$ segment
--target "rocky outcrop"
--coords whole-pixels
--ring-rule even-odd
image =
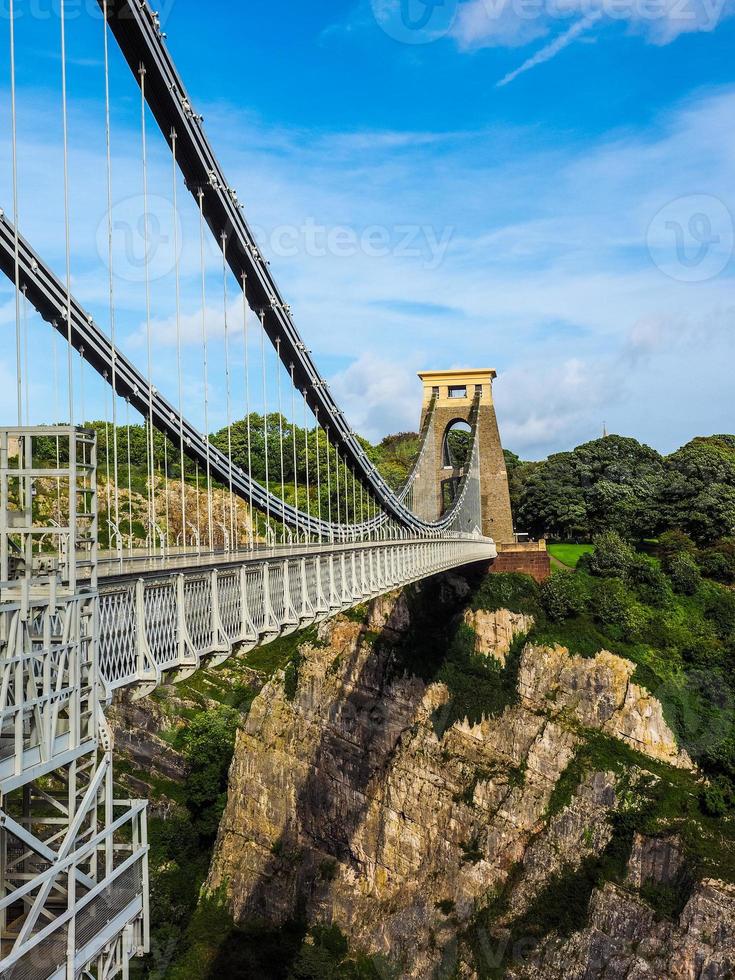
[[[689,756],[677,746],[675,738],[664,718],[661,703],[647,691],[630,680],[636,668],[632,662],[604,650],[592,658],[573,656],[563,646],[539,647],[528,645],[523,653],[519,681],[519,690],[525,704],[534,708],[541,707],[557,717],[564,713],[573,716],[582,726],[598,729],[625,742],[646,755],[680,768],[694,768]]]
[[[144,774],[161,776],[175,781],[183,781],[187,770],[182,755],[177,752],[160,736],[160,732],[170,725],[160,704],[151,698],[135,701],[126,692],[117,697],[105,714],[112,731],[116,751],[134,765],[135,769]]]
[[[534,623],[533,617],[527,614],[512,612],[505,609],[491,611],[467,609],[464,614],[464,621],[475,633],[475,652],[479,655],[494,657],[503,665],[516,637],[529,632]]]
[[[359,946],[392,959],[404,977],[430,977],[442,950],[452,943],[490,897],[509,887],[514,915],[523,910],[559,868],[578,867],[586,857],[601,853],[610,839],[609,813],[619,805],[614,773],[588,772],[559,811],[548,817],[553,791],[589,727],[621,739],[649,756],[683,767],[691,765],[666,725],[658,701],[631,681],[633,664],[606,652],[586,661],[561,647],[526,647],[521,657],[517,700],[498,715],[471,723],[438,724],[451,696],[446,686],[404,674],[394,661],[391,645],[375,639],[402,635],[411,625],[406,598],[393,594],[372,604],[365,624],[341,617],[321,624],[315,641],[302,647],[295,692],[290,700],[282,672],[263,687],[238,735],[228,794],[207,887],[225,889],[232,914],[238,922],[261,916],[277,924],[302,913],[311,920],[336,922]],[[470,624],[496,649],[528,624],[510,615],[474,616]],[[640,874],[657,860],[640,852]]]
[[[612,828],[608,818],[618,805],[615,776],[611,773],[594,772],[586,776],[574,792],[568,805],[550,819],[546,831],[536,836],[527,848],[522,861],[522,873],[517,884],[511,890],[507,904],[514,918],[523,914],[531,902],[561,867],[573,872],[588,858],[603,852],[612,837]]]
[[[628,864],[627,884],[638,890],[649,884],[670,886],[675,883],[682,870],[684,859],[680,839],[675,835],[653,838],[636,833],[634,837],[631,855]]]
[[[594,893],[591,900],[587,927],[563,941],[552,939],[530,955],[525,963],[512,966],[508,975],[516,980],[585,980],[595,978],[615,980],[727,980],[735,975],[735,888],[720,882],[706,880],[696,885],[682,912],[675,922],[656,920],[655,913],[645,902],[618,886],[608,883]]]

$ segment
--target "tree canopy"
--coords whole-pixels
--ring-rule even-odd
[[[667,457],[632,438],[612,435],[580,446],[537,463],[522,463],[512,454],[506,454],[516,527],[537,536],[588,540],[600,533],[613,530],[627,540],[642,540],[675,528],[687,533],[697,544],[707,544],[731,535],[735,526],[735,435],[719,435],[697,438]]]

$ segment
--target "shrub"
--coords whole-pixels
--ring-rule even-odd
[[[683,553],[694,557],[696,550],[696,546],[693,540],[681,530],[675,529],[664,532],[660,535],[657,548],[657,552],[665,568],[667,568],[669,561],[675,556]]]
[[[716,634],[720,640],[731,647],[735,647],[735,593],[707,583],[701,589],[705,615],[712,625]]]
[[[455,910],[455,904],[454,900],[448,899],[443,899],[435,903],[435,907],[444,915],[447,916]]]
[[[645,614],[635,597],[620,579],[606,579],[597,583],[593,594],[592,611],[594,619],[603,626],[613,631],[613,635],[619,636],[623,634],[628,638],[635,636],[641,632],[646,622]]]
[[[629,575],[631,567],[639,563],[640,559],[632,547],[628,544],[615,532],[610,531],[596,536],[594,540],[595,550],[580,560],[580,564],[592,575],[600,577],[612,577],[626,579]]]
[[[712,817],[723,817],[733,805],[733,788],[727,779],[721,778],[714,781],[704,788],[700,795],[700,805],[703,812]]]
[[[681,595],[695,595],[701,580],[699,570],[693,557],[683,552],[674,556],[669,563],[668,572],[674,591]]]
[[[703,575],[724,584],[735,584],[735,538],[723,538],[712,546],[697,553],[697,559]]]
[[[629,569],[628,576],[630,583],[634,585],[637,593],[643,603],[660,608],[669,605],[672,599],[672,592],[670,584],[666,576],[654,562],[643,556],[638,556]]]
[[[507,609],[513,612],[535,614],[539,611],[539,586],[530,576],[519,573],[486,574],[474,596],[472,602],[473,609],[492,611]]]
[[[178,746],[183,752],[190,766],[190,770],[184,785],[187,806],[192,815],[193,826],[202,838],[209,839],[215,837],[226,800],[228,772],[234,749],[235,738],[240,712],[223,705],[215,709],[197,714],[178,736]]]
[[[571,616],[579,615],[586,611],[589,598],[587,583],[583,575],[556,570],[541,588],[541,602],[544,609],[550,619],[558,622]]]
[[[292,702],[295,698],[297,692],[299,679],[299,674],[302,658],[300,653],[297,651],[285,667],[284,674],[284,693],[288,701]]]
[[[715,550],[706,550],[698,553],[698,563],[702,574],[706,577],[725,584],[732,584],[735,580],[735,561],[729,556]]]

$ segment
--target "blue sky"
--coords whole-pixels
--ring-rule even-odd
[[[733,5],[715,0],[459,0],[428,7],[420,0],[299,4],[288,2],[207,3],[206,17],[191,0],[167,0],[159,5],[168,41],[187,87],[308,344],[355,428],[373,438],[416,425],[420,399],[417,369],[492,365],[499,370],[495,396],[505,444],[527,458],[537,458],[597,436],[603,425],[668,451],[695,435],[733,429],[735,90]],[[50,0],[17,1],[20,228],[60,274],[64,268],[59,103],[58,17]],[[91,0],[78,0],[68,22],[73,289],[102,325],[107,326],[106,217],[101,23]],[[146,366],[145,291],[123,236],[135,237],[141,202],[139,94],[118,52],[112,54],[114,204],[117,323],[121,347]],[[161,245],[151,289],[153,381],[175,400],[172,184],[162,142],[149,119],[149,191]],[[177,230],[181,253],[185,385],[191,414],[202,415],[200,243],[195,209],[180,185]],[[207,245],[207,326],[211,363],[210,426],[225,422],[221,256]],[[0,2],[0,206],[11,209],[6,0]],[[12,421],[14,307],[4,283],[0,288],[0,409]],[[30,381],[34,404],[45,419],[54,415],[48,363],[33,359]],[[241,311],[230,280],[228,316],[232,357],[242,360]],[[91,378],[85,381],[85,415],[103,412],[103,386]],[[48,348],[48,331],[31,318],[31,349]],[[244,394],[240,371],[233,372],[232,411],[236,415]],[[273,408],[278,390],[271,384],[267,403]]]

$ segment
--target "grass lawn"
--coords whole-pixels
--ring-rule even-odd
[[[548,544],[547,548],[550,555],[565,565],[572,568],[576,567],[579,560],[585,553],[591,553],[594,549],[593,544],[576,544],[558,543],[556,544]]]

